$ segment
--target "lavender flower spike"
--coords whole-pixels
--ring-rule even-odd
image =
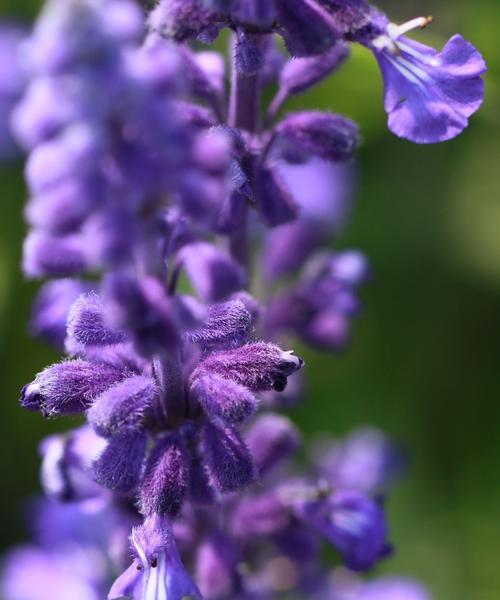
[[[428,17],[421,17],[399,26],[389,23],[379,35],[363,42],[373,50],[382,72],[385,86],[385,109],[389,116],[389,129],[398,136],[417,143],[433,143],[449,140],[460,134],[468,126],[468,118],[478,110],[482,103],[484,94],[484,83],[481,76],[487,69],[484,59],[474,46],[459,35],[454,35],[447,43],[441,52],[407,38],[404,34],[414,28],[426,26],[432,19]]]

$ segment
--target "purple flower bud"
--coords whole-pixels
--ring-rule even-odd
[[[355,123],[343,117],[329,113],[317,112],[290,113],[278,126],[276,130],[280,141],[291,147],[295,152],[299,151],[307,155],[317,156],[335,162],[343,162],[351,159],[359,143],[359,135],[358,128]]]
[[[106,437],[121,434],[131,434],[144,428],[146,418],[151,411],[158,394],[156,383],[152,378],[141,375],[132,375],[109,388],[96,398],[93,404],[87,413],[88,421],[99,435]]]
[[[349,34],[369,24],[371,13],[371,8],[366,0],[317,0],[319,4],[323,5],[329,12],[332,16],[337,29],[344,34]]]
[[[235,22],[247,25],[253,25],[254,27],[267,28],[271,26],[276,18],[276,14],[274,8],[274,2],[271,0],[240,0],[232,2],[231,13],[231,17]]]
[[[246,486],[253,481],[255,475],[253,462],[248,450],[238,433],[231,427],[225,427],[208,422],[203,425],[203,455],[212,484],[223,493],[236,491]]]
[[[231,517],[231,522],[230,527],[233,534],[240,538],[268,537],[284,530],[290,523],[292,516],[290,511],[282,502],[277,494],[270,492],[261,495],[241,499],[237,505]]]
[[[282,392],[286,386],[288,377],[304,365],[303,360],[295,356],[290,352],[284,352],[276,345],[263,342],[257,342],[234,349],[212,354],[203,360],[197,369],[197,373],[215,373],[225,378],[230,379],[254,391],[264,391],[272,389]]]
[[[329,448],[320,444],[317,454],[317,460],[322,473],[327,480],[336,488],[359,491],[366,494],[382,493],[399,476],[404,469],[405,457],[399,448],[385,437],[383,433],[373,428],[362,428],[352,432],[347,438]]]
[[[79,343],[85,345],[104,345],[120,343],[125,341],[125,336],[124,332],[111,327],[104,322],[103,313],[103,305],[98,295],[94,293],[81,295],[72,306],[68,316],[67,331],[69,336]]]
[[[300,57],[321,54],[330,48],[336,41],[338,36],[331,18],[327,11],[319,6],[314,0],[276,0],[276,8],[278,21],[283,30],[283,34],[287,48],[292,56]]]
[[[40,452],[42,456],[41,481],[44,491],[47,495],[61,502],[80,500],[97,496],[103,491],[91,478],[91,464],[102,450],[104,441],[100,438],[88,427],[83,427],[67,435],[53,435],[43,440],[40,446]]]
[[[52,365],[37,375],[34,381],[23,388],[20,401],[22,406],[30,410],[38,410],[45,416],[78,414],[86,410],[96,396],[118,381],[122,377],[122,373],[117,369],[104,364],[92,363],[81,360],[73,360]]]
[[[99,161],[103,145],[102,135],[100,129],[79,123],[65,129],[62,135],[57,138],[38,145],[31,154],[26,165],[26,178],[33,193],[40,193],[70,178],[77,177],[94,176],[99,170]]]
[[[188,488],[188,461],[185,451],[179,438],[175,436],[169,436],[163,440],[159,441],[151,453],[146,466],[144,478],[141,485],[141,511],[146,515],[156,514],[174,516],[180,511]]]
[[[209,537],[200,544],[196,558],[196,579],[203,597],[207,600],[215,600],[221,598],[227,598],[234,597],[236,593],[237,566],[239,559],[239,554],[234,542],[227,536],[219,533]]]
[[[255,75],[262,67],[264,59],[262,52],[254,39],[250,36],[241,33],[238,37],[235,47],[235,64],[237,69],[242,75],[247,76]]]
[[[256,197],[259,210],[265,223],[272,227],[293,221],[297,217],[298,211],[297,203],[292,193],[276,169],[266,167],[262,167],[257,171],[255,184],[256,190]]]
[[[227,423],[241,423],[255,412],[258,404],[257,400],[251,391],[239,384],[218,375],[208,373],[196,378],[193,381],[190,388],[192,396],[198,401],[209,418],[216,419],[220,419]]]
[[[108,595],[108,600],[121,600],[125,598],[132,600],[157,600],[164,597],[170,600],[202,600],[200,593],[182,565],[168,520],[155,515],[147,518],[140,527],[133,529],[131,536],[131,545],[135,558],[134,562],[114,583]]]
[[[202,326],[188,333],[186,337],[192,342],[200,345],[203,349],[208,350],[236,347],[242,345],[249,335],[253,324],[251,315],[245,306],[243,302],[238,299],[232,299],[227,302],[213,305],[209,308],[206,321]]]
[[[95,201],[98,196],[98,191],[90,186],[86,186],[78,181],[69,180],[62,183],[49,191],[38,195],[30,199],[25,210],[26,220],[34,227],[38,227],[55,234],[62,234],[74,231],[83,223],[95,207]]]
[[[29,234],[24,243],[23,252],[23,270],[27,276],[35,278],[47,276],[58,277],[66,277],[80,274],[86,269],[87,265],[84,253],[83,239],[77,235],[69,235],[62,237],[57,237],[38,231],[34,231]]]
[[[369,570],[375,563],[386,555],[389,549],[387,542],[387,527],[384,513],[377,503],[369,497],[358,493],[339,490],[324,499],[313,501],[299,502],[295,504],[296,514],[329,540],[339,551],[342,555],[345,565],[352,570],[361,571]]]
[[[161,0],[150,13],[148,19],[148,23],[151,30],[180,42],[197,37],[210,23],[214,17],[214,13],[201,5],[200,0]]]
[[[74,302],[81,294],[90,292],[91,283],[70,279],[62,279],[46,283],[40,290],[33,305],[29,326],[30,332],[34,335],[44,338],[58,348],[63,348],[66,335],[66,325],[69,311]]]
[[[249,449],[259,473],[262,477],[283,460],[286,459],[298,450],[301,440],[299,432],[292,422],[287,418],[279,415],[271,414],[267,414],[259,417],[252,425],[245,438]]]
[[[180,341],[175,303],[167,296],[164,288],[158,280],[152,277],[144,277],[138,280],[129,274],[115,273],[109,275],[104,283],[104,294],[106,302],[106,316],[110,323],[130,331],[136,347],[141,354],[148,355],[175,347]]]
[[[119,494],[127,495],[135,491],[139,483],[146,445],[146,437],[141,434],[125,434],[110,439],[103,451],[93,464],[93,471],[95,479],[99,484]]]
[[[196,242],[183,247],[179,254],[180,259],[195,290],[202,299],[210,303],[216,302],[245,287],[246,277],[242,268],[238,265],[226,254],[211,244],[203,242]]]
[[[301,93],[317,84],[329,75],[345,61],[348,56],[349,52],[347,45],[342,42],[337,42],[332,48],[322,55],[304,58],[292,59],[287,62],[283,68],[280,79],[280,88],[288,94],[296,94]]]

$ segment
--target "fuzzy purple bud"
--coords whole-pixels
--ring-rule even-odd
[[[85,257],[83,241],[79,235],[69,235],[62,237],[57,237],[38,231],[34,231],[29,234],[24,243],[23,252],[23,270],[27,276],[34,278],[49,276],[54,277],[66,277],[81,274],[87,268],[87,262]]]
[[[311,111],[312,112],[290,113],[278,126],[276,130],[280,140],[294,150],[302,153],[307,156],[311,155],[335,162],[344,162],[351,159],[359,143],[359,136],[358,127],[350,120],[340,116],[327,113]]]
[[[208,302],[216,302],[245,287],[246,277],[242,268],[238,265],[226,254],[211,244],[203,242],[196,242],[183,247],[179,254],[180,259],[195,290],[202,299]]]
[[[102,302],[97,294],[91,293],[92,294],[81,295],[73,305],[68,316],[68,323],[67,327],[68,335],[77,342],[85,346],[115,344],[125,341],[125,336],[124,332],[111,327],[104,322]]]
[[[331,18],[327,11],[311,0],[276,0],[277,18],[283,30],[283,34],[287,48],[292,56],[300,57],[320,54],[324,52],[335,43],[338,37]]]
[[[228,348],[240,346],[249,336],[253,324],[251,315],[241,300],[237,299],[232,299],[227,302],[213,305],[209,307],[207,317],[203,325],[186,334],[187,339],[192,342],[198,344],[205,350],[210,350]]]
[[[211,418],[220,419],[227,423],[240,423],[244,421],[256,411],[258,404],[257,400],[250,390],[242,385],[218,375],[209,373],[194,379],[190,389],[192,395],[200,404],[207,415]]]
[[[147,515],[156,514],[174,516],[180,511],[188,488],[188,461],[180,439],[174,436],[169,436],[163,440],[159,441],[151,453],[146,466],[144,478],[141,485],[141,511]]]
[[[254,391],[265,391],[273,389],[277,391],[283,391],[286,386],[288,377],[304,366],[304,361],[291,353],[284,351],[274,344],[262,342],[256,342],[235,349],[214,353],[203,360],[198,367],[198,373],[214,373],[238,383]]]
[[[259,210],[265,223],[272,227],[284,224],[294,220],[298,214],[298,206],[293,194],[284,181],[277,169],[262,167],[257,171],[255,184],[256,190],[256,197]]]
[[[131,434],[144,428],[146,417],[151,413],[154,401],[158,398],[158,390],[155,381],[150,377],[139,375],[132,375],[114,385],[97,397],[87,414],[87,419],[98,434],[107,437],[120,434]]]
[[[255,475],[253,462],[248,450],[238,433],[231,427],[225,427],[208,422],[203,425],[203,454],[210,478],[211,483],[219,490],[224,493],[236,491],[246,486],[253,481]]]
[[[99,484],[119,494],[127,495],[135,491],[138,485],[141,473],[146,445],[146,437],[141,434],[124,434],[111,439],[93,465],[94,477]]]
[[[55,364],[39,373],[33,382],[23,388],[20,401],[22,406],[31,410],[38,410],[45,416],[50,417],[58,415],[66,415],[82,413],[100,393],[121,379],[122,375],[119,370],[107,365],[87,362],[82,360],[73,360]]]
[[[267,414],[259,417],[252,425],[246,436],[246,441],[259,473],[262,477],[283,460],[289,457],[299,449],[301,439],[299,432],[292,422],[287,418],[279,415],[271,414]]]

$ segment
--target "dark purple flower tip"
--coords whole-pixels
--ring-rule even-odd
[[[289,114],[277,127],[278,140],[286,146],[290,146],[295,152],[300,152],[307,156],[311,155],[335,162],[344,162],[351,159],[359,143],[359,133],[357,125],[350,120],[334,114],[312,111]]]
[[[56,186],[55,188],[31,198],[26,206],[25,215],[28,222],[33,226],[54,234],[63,234],[75,231],[80,227],[93,210],[95,206],[95,201],[98,196],[98,191],[78,181],[68,180]]]
[[[22,406],[31,410],[38,410],[47,417],[62,415],[80,414],[87,409],[96,396],[121,379],[122,373],[117,369],[107,365],[87,362],[82,360],[73,360],[52,365],[37,375],[34,381],[23,388],[20,401]]]
[[[300,522],[292,521],[289,526],[285,529],[274,534],[273,537],[273,542],[282,554],[296,562],[301,563],[311,563],[311,561],[318,560],[321,547],[318,538],[313,531],[304,528]],[[324,600],[331,600],[330,596],[329,598]]]
[[[137,488],[141,475],[146,445],[146,435],[134,433],[121,435],[111,438],[103,451],[93,463],[93,472],[95,480],[101,485],[119,494],[127,495],[133,493]]]
[[[224,303],[212,305],[208,310],[207,318],[201,327],[196,328],[186,334],[187,339],[194,343],[198,344],[205,350],[221,349],[235,347],[242,345],[247,339],[253,326],[252,317],[242,301],[238,299],[232,299]]]
[[[329,75],[345,61],[349,54],[348,46],[342,42],[337,42],[334,46],[325,53],[318,56],[294,59],[289,60],[282,69],[280,80],[280,87],[284,93],[291,94],[297,94],[303,92],[317,84]]]
[[[106,437],[122,434],[131,434],[144,428],[146,419],[152,411],[154,403],[158,395],[157,386],[153,378],[141,375],[132,375],[114,385],[97,397],[87,414],[88,421],[99,435]]]
[[[68,316],[67,327],[67,332],[69,336],[79,343],[85,346],[90,345],[106,345],[120,343],[125,341],[126,337],[124,332],[109,326],[104,320],[103,314],[104,308],[100,297],[95,293],[81,295],[72,306]]]
[[[61,350],[64,346],[64,342],[66,335],[66,324],[69,311],[74,302],[81,294],[91,292],[91,283],[70,279],[61,279],[46,283],[40,290],[36,298],[33,306],[29,324],[29,329],[32,335],[40,337],[48,341]]]
[[[236,537],[241,538],[267,537],[282,531],[288,527],[292,518],[291,512],[280,499],[278,494],[270,492],[256,496],[241,499],[234,510],[231,518],[230,527],[231,531]]]
[[[452,36],[440,53],[403,35],[412,25],[423,26],[428,22],[424,17],[398,27],[390,24],[385,32],[367,44],[373,49],[382,72],[385,88],[384,106],[389,116],[388,123],[389,129],[398,136],[422,144],[446,141],[458,136],[468,126],[468,120],[481,106],[484,96],[484,82],[481,76],[487,69],[484,59],[474,46],[459,35]]]
[[[108,595],[108,600],[157,600],[162,597],[171,600],[202,600],[201,594],[182,564],[175,543],[170,523],[167,518],[154,515],[146,518],[141,526],[133,529],[130,539],[133,553],[135,558],[133,563],[114,583]]]
[[[320,54],[326,51],[337,41],[338,37],[334,22],[328,12],[313,0],[276,0],[277,19],[288,50],[292,56],[301,57]]]
[[[246,277],[243,269],[238,265],[226,254],[211,244],[203,242],[196,242],[184,246],[179,253],[179,258],[185,269],[192,285],[200,297],[207,302],[211,303],[220,301],[235,292],[244,288],[246,283]]]
[[[188,472],[189,462],[180,439],[172,435],[158,442],[148,459],[143,480],[141,484],[140,499],[141,512],[146,515],[156,514],[174,516],[181,510],[188,487]]]
[[[246,442],[254,461],[260,475],[263,476],[273,469],[277,465],[297,451],[300,446],[301,438],[299,431],[288,418],[274,414],[266,414],[257,418],[245,436]]]
[[[29,277],[35,278],[48,276],[53,277],[66,277],[80,274],[86,270],[87,262],[85,257],[83,239],[78,235],[67,235],[63,237],[58,237],[39,231],[32,231],[25,240],[23,250],[23,271]]]
[[[235,46],[235,64],[238,72],[245,76],[255,75],[263,67],[264,57],[260,48],[253,37],[240,33]]]
[[[385,576],[366,583],[362,585],[358,595],[359,600],[432,600],[428,591],[420,582],[406,578]]]
[[[296,513],[310,525],[328,539],[342,555],[345,565],[353,571],[365,571],[370,569],[387,553],[387,526],[384,512],[376,502],[368,496],[355,492],[339,490],[324,499],[296,504]]]
[[[333,20],[338,31],[347,36],[369,24],[372,13],[372,9],[366,0],[316,0],[319,4],[325,7],[332,16]]]
[[[255,474],[253,462],[248,450],[243,441],[235,429],[208,422],[203,425],[202,438],[203,455],[210,479],[211,484],[220,491],[224,493],[236,491],[246,486],[254,480]]]
[[[241,423],[250,417],[256,410],[258,406],[258,401],[252,392],[247,388],[235,382],[218,375],[209,373],[193,379],[190,389],[192,397],[198,401],[209,418],[216,419],[220,419],[227,423]]]
[[[199,0],[161,0],[150,13],[148,19],[149,28],[153,31],[180,42],[195,38],[214,20],[215,14],[210,10],[202,6]]]
[[[214,600],[222,598],[231,598],[236,596],[238,575],[237,568],[239,560],[239,551],[231,538],[221,533],[217,533],[202,541],[198,548],[195,567],[196,579],[203,597],[207,600]]]
[[[293,194],[281,176],[278,170],[274,168],[262,167],[257,172],[255,182],[255,196],[259,211],[266,224],[273,227],[292,221],[297,218],[298,212],[298,206]]]
[[[177,305],[166,293],[164,286],[156,279],[150,276],[137,279],[131,275],[116,272],[108,276],[104,283],[104,292],[107,320],[114,326],[128,330],[132,337],[137,350],[142,354],[149,355],[176,347],[180,340]]]
[[[282,351],[277,345],[264,342],[256,342],[234,349],[215,353],[202,360],[193,378],[202,374],[213,373],[234,381],[254,391],[266,391],[272,389],[282,392],[286,386],[288,377],[295,372],[303,367],[304,361],[289,352]]]
[[[40,446],[40,453],[42,457],[42,462],[40,476],[42,486],[45,493],[50,497],[62,502],[81,500],[98,496],[102,493],[102,489],[93,480],[91,476],[91,463],[95,460],[102,450],[105,442],[93,432],[91,428],[85,426],[72,432],[68,435],[64,434],[53,435],[43,440]]]

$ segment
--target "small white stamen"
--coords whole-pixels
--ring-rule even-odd
[[[372,45],[378,50],[386,50],[395,55],[399,53],[399,49],[398,38],[412,30],[419,28],[423,28],[430,24],[433,20],[433,16],[428,16],[426,17],[418,17],[408,21],[400,25],[393,23],[389,23],[386,30],[386,34],[381,35],[372,41]]]
[[[398,26],[392,23],[388,26],[387,30],[390,36],[394,39],[411,31],[418,28],[424,28],[428,25],[433,22],[433,18],[431,15],[426,17],[418,17],[408,21]]]

